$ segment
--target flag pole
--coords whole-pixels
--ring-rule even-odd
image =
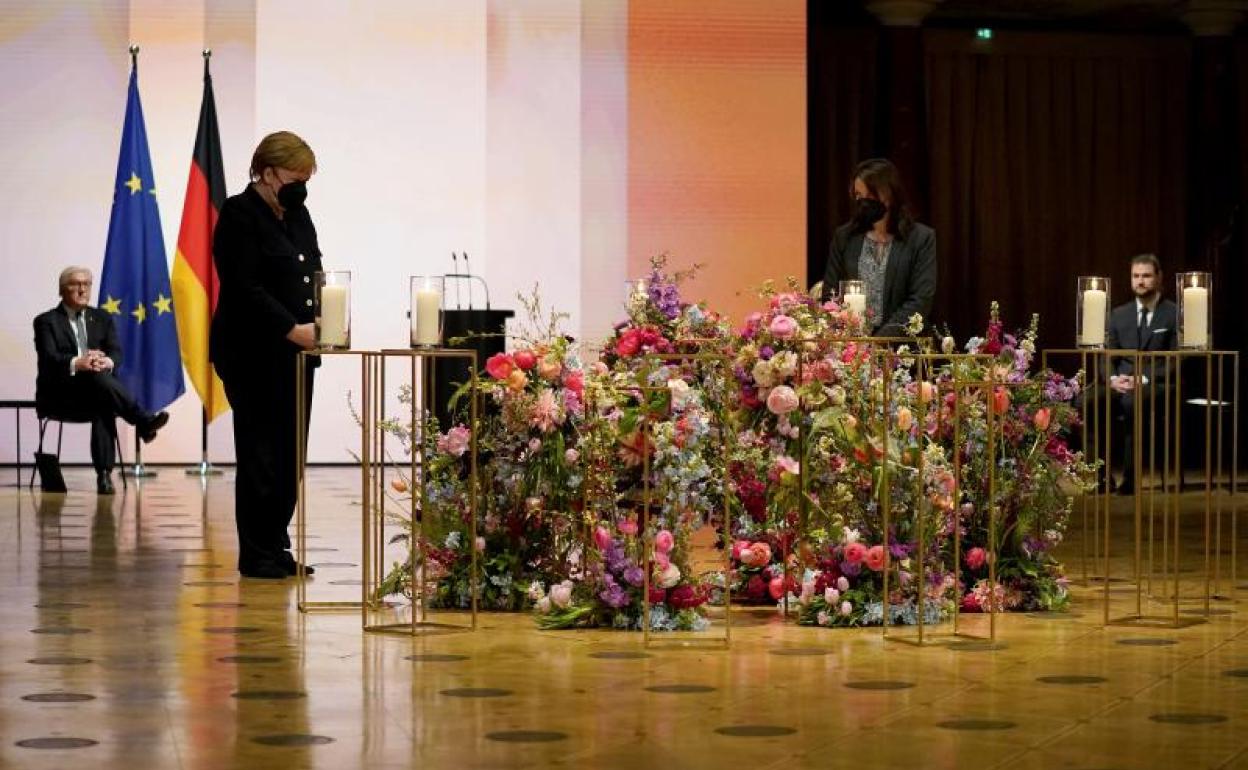
[[[203,477],[223,475],[223,471],[212,466],[208,458],[208,420],[207,407],[201,413],[201,462],[196,466],[189,468],[184,472],[188,476],[194,476]]]

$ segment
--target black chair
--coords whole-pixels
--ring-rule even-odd
[[[58,424],[58,432],[56,452],[55,456],[59,464],[62,445],[64,424],[90,424],[93,420],[92,416],[77,414],[54,414],[46,413],[41,409],[37,407],[36,412],[39,422],[39,442],[37,453],[42,454],[44,450],[44,441],[49,422],[56,421]],[[124,467],[124,460],[119,436],[115,431],[114,436],[117,462]],[[32,470],[28,488],[33,488],[37,465]],[[123,487],[129,487],[124,471],[121,475]]]

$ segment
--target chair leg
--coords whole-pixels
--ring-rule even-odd
[[[39,441],[37,453],[42,454],[44,447],[44,439],[47,426],[50,418],[39,418],[39,424],[40,428],[39,435]],[[33,489],[33,483],[38,467],[37,461],[36,464],[32,466],[28,488]]]
[[[125,460],[119,435],[114,431],[115,446],[117,454],[117,463],[120,470],[120,474],[123,484],[123,489],[128,489],[128,482],[127,475],[125,471]]]

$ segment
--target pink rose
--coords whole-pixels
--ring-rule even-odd
[[[662,553],[670,553],[674,545],[674,536],[669,530],[660,530],[655,537],[655,546],[656,550]]]
[[[749,545],[741,554],[741,562],[747,566],[754,567],[761,567],[770,563],[772,556],[770,546],[766,543],[760,542],[756,542]]]
[[[657,551],[653,555],[653,563],[661,570],[666,569],[671,563],[671,558],[667,552]]]
[[[768,408],[773,414],[780,415],[786,414],[796,409],[799,405],[799,398],[792,387],[781,385],[770,390],[766,402]]]
[[[862,562],[866,555],[867,549],[862,543],[854,542],[846,545],[843,552],[845,561],[850,564],[858,564]]]
[[[733,542],[732,551],[732,559],[736,561],[741,561],[743,558],[742,554],[750,547],[750,541],[744,540],[738,540]]]
[[[987,560],[987,555],[985,550],[981,547],[976,547],[967,551],[964,558],[967,566],[973,570],[979,570],[984,566]]]
[[[774,317],[770,323],[769,330],[772,335],[780,339],[788,339],[794,336],[798,330],[798,325],[795,319],[789,316],[781,314]]]
[[[604,527],[600,525],[594,529],[594,537],[595,545],[601,550],[605,550],[610,547],[612,539],[608,530]]]
[[[488,358],[486,364],[486,371],[492,377],[499,380],[503,380],[507,379],[515,367],[515,363],[511,357],[504,353],[498,353]]]
[[[513,356],[513,360],[518,367],[524,370],[530,370],[535,366],[537,359],[533,351],[528,349],[517,351]]]
[[[865,556],[865,561],[869,569],[877,572],[882,570],[885,565],[885,552],[882,545],[877,545],[867,549]]]

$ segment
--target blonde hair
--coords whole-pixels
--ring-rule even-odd
[[[93,282],[93,276],[92,272],[89,268],[81,266],[70,266],[61,271],[58,281],[58,290],[64,289],[74,275],[81,274],[85,274],[90,282]]]
[[[313,151],[301,137],[289,131],[278,131],[265,136],[257,146],[253,154],[250,167],[250,176],[253,181],[259,180],[265,168],[281,168],[302,173],[310,173],[316,170],[316,160]]]

